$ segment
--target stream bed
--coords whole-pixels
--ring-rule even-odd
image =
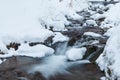
[[[46,58],[40,59],[28,57],[22,56],[24,57],[20,56],[22,57],[12,57],[8,59],[0,65],[0,80],[99,80],[100,78],[100,77],[104,76],[104,75],[95,64],[89,63],[89,61],[85,60],[84,60],[73,62],[66,61],[64,56],[51,56]]]

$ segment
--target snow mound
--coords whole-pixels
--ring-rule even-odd
[[[68,59],[69,60],[75,61],[76,60],[82,59],[85,54],[85,53],[87,49],[84,47],[82,48],[72,48],[67,51],[66,52],[66,56]]]

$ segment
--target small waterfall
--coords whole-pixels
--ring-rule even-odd
[[[58,55],[64,55],[66,51],[68,46],[68,42],[66,41],[67,42],[62,42],[58,43],[56,49],[55,54]]]

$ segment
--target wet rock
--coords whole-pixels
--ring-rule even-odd
[[[0,64],[0,71],[5,71],[14,69],[18,67],[25,66],[23,65],[28,65],[38,63],[38,61],[40,60],[29,57],[19,56],[12,56],[14,57],[7,58],[7,60]]]
[[[96,60],[100,55],[103,51],[104,49],[104,47],[99,47],[97,50],[90,54],[88,58],[90,61],[90,62],[95,63]]]
[[[108,39],[108,37],[102,37],[104,38],[100,38],[99,43],[102,44],[106,44],[106,43]]]
[[[97,47],[95,46],[86,46],[87,50],[83,59],[87,59],[87,58],[89,55],[97,50]]]

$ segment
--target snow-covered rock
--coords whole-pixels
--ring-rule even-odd
[[[97,37],[95,38],[103,37],[101,35],[93,32],[85,32],[84,35],[86,36]]]
[[[30,45],[24,44],[22,45],[21,45],[17,51],[17,54],[20,55],[24,56],[37,57],[44,57],[48,55],[52,55],[54,52],[55,51],[51,48],[44,45],[42,45],[40,44],[32,47],[28,46]]]
[[[67,51],[66,52],[66,56],[68,59],[69,60],[75,61],[76,60],[82,59],[85,54],[85,53],[87,49],[84,47],[82,48],[72,48]]]
[[[1,57],[5,57],[18,56],[23,56],[36,57],[40,57],[38,58],[43,57],[50,55],[52,55],[54,53],[54,49],[51,48],[44,45],[38,44],[40,45],[32,46],[32,47],[27,44],[21,44],[21,45],[17,51],[13,50],[15,49],[10,49],[8,53],[9,54],[1,55],[0,56]]]
[[[97,26],[97,24],[95,20],[86,20],[86,24],[85,22],[84,26],[88,26],[92,27],[93,26]]]
[[[57,42],[61,42],[68,41],[70,39],[66,36],[65,36],[59,32],[55,32],[55,35],[53,39],[53,44]]]

